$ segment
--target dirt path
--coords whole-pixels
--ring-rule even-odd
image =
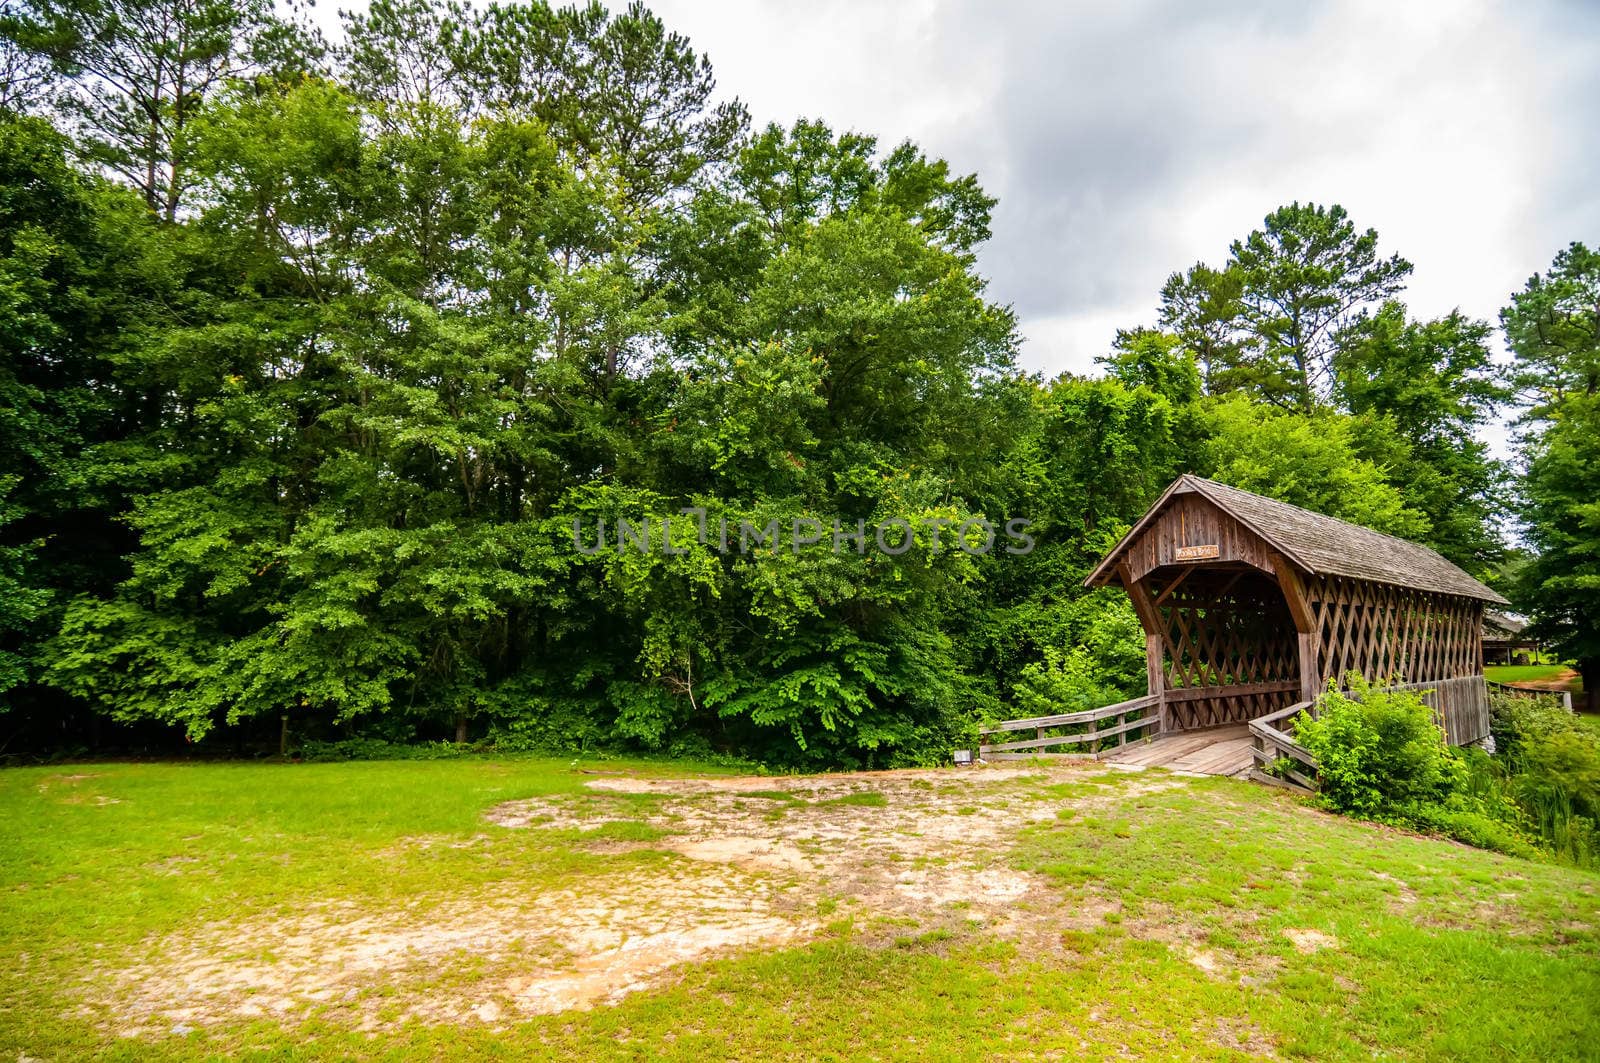
[[[1555,675],[1545,679],[1533,680],[1525,680],[1502,684],[1528,690],[1579,692],[1581,684],[1581,675],[1575,670],[1568,668]]]
[[[489,1023],[613,1003],[632,991],[666,983],[681,965],[734,950],[802,944],[847,919],[855,936],[871,941],[971,926],[1019,941],[1041,933],[1036,907],[1051,905],[1050,931],[1099,923],[1111,902],[1083,893],[1069,910],[1033,876],[1008,865],[1005,856],[1020,830],[1063,813],[1111,806],[1141,794],[1188,784],[1182,777],[1078,764],[1043,768],[1011,766],[798,777],[656,779],[623,775],[595,777],[581,794],[506,802],[487,811],[484,834],[465,843],[493,846],[510,832],[550,831],[553,845],[571,846],[572,830],[642,822],[653,840],[593,842],[594,872],[579,889],[500,884],[394,909],[373,910],[338,901],[288,918],[217,921],[150,944],[147,961],[108,973],[105,994],[86,1003],[82,1012],[129,1035],[174,1032],[242,1017],[297,1018],[313,1008],[333,1009],[362,1029],[405,1020]],[[646,850],[669,854],[663,864],[618,871],[612,856]]]

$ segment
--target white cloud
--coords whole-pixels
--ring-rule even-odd
[[[1600,242],[1600,198],[1592,192],[1600,146],[1600,6],[1590,2],[1332,0],[1301,6],[1269,0],[1174,0],[989,2],[828,0],[653,0],[652,8],[712,59],[721,92],[744,99],[757,123],[821,117],[837,129],[875,134],[887,145],[909,137],[1000,197],[992,238],[979,255],[994,298],[1015,305],[1025,340],[1023,363],[1049,373],[1088,370],[1119,327],[1152,322],[1158,289],[1168,274],[1200,260],[1216,262],[1271,209],[1294,199],[1342,203],[1358,225],[1379,229],[1384,252],[1400,252],[1416,264],[1407,300],[1424,317],[1460,309],[1492,321],[1509,294],[1572,239]]]
[[[775,0],[665,0],[655,10],[712,56],[722,90],[747,100],[758,122],[812,116],[892,142],[909,136],[1001,196],[993,239],[980,256],[994,296],[1018,309],[1030,368],[1084,370],[1120,326],[1148,322],[1165,275],[1199,260],[1216,261],[1270,209],[1294,199],[1344,203],[1358,225],[1378,228],[1386,251],[1402,253],[1418,266],[1408,295],[1415,313],[1432,316],[1456,307],[1491,320],[1510,293],[1570,239],[1600,240],[1600,212],[1590,191],[1600,137],[1594,132],[1600,25],[1592,7],[1491,2],[1431,4],[1341,0],[1286,15],[1286,4],[1251,2],[1195,7],[1185,2],[991,4],[780,3]]]

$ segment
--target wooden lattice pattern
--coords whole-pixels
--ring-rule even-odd
[[[1377,684],[1414,684],[1438,711],[1453,741],[1470,741],[1488,731],[1482,676],[1482,604],[1496,594],[1430,550],[1301,509],[1191,476],[1177,481],[1087,581],[1095,586],[1115,578],[1128,592],[1145,634],[1148,691],[1158,696],[1162,730],[1182,730],[1248,721],[1315,698],[1331,678],[1341,684],[1352,671]]]
[[[1481,631],[1483,603],[1472,599],[1438,595],[1391,585],[1339,577],[1327,577],[1306,582],[1306,595],[1316,621],[1318,669],[1322,677],[1343,677],[1353,670],[1369,680],[1431,681],[1482,674]]]
[[[1182,582],[1168,581],[1164,587],[1152,587],[1164,633],[1165,648],[1164,679],[1171,727],[1188,729],[1242,722],[1290,703],[1298,689],[1298,659],[1294,625],[1275,581],[1256,571],[1220,568],[1186,573]]]

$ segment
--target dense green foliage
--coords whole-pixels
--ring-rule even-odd
[[[1529,830],[1546,846],[1571,863],[1600,867],[1600,733],[1560,706],[1554,697],[1493,696],[1492,718],[1497,750],[1487,782],[1500,797],[1520,807]]]
[[[1537,553],[1523,571],[1520,595],[1534,618],[1533,632],[1559,653],[1578,662],[1589,712],[1600,712],[1600,253],[1577,242],[1558,254],[1547,274],[1533,276],[1502,314],[1502,322],[1515,357],[1516,383],[1530,404],[1521,448],[1528,473],[1522,488],[1529,541]]]
[[[1319,699],[1317,715],[1304,714],[1296,721],[1296,737],[1317,760],[1319,793],[1325,802],[1340,811],[1369,816],[1387,814],[1407,816],[1422,806],[1441,802],[1458,788],[1458,768],[1429,707],[1412,691],[1374,689],[1354,674],[1348,696],[1332,689]]]
[[[1296,721],[1296,738],[1317,758],[1319,799],[1333,810],[1384,822],[1447,834],[1467,843],[1521,856],[1538,849],[1579,866],[1600,866],[1600,736],[1549,696],[1491,695],[1493,755],[1474,748],[1452,749],[1445,744],[1430,709],[1415,692],[1375,689],[1352,674],[1348,696],[1332,690],[1319,700],[1316,715],[1302,714]]]
[[[1234,245],[1227,266],[1175,276],[1160,296],[1163,331],[1127,330],[1101,360],[1106,375],[1043,380],[1018,371],[1016,323],[975,268],[995,200],[939,159],[812,121],[752,130],[738,101],[719,97],[708,61],[646,10],[383,1],[349,17],[336,45],[258,5],[174,4],[156,21],[142,0],[32,0],[0,23],[11,73],[0,102],[0,698],[32,742],[74,744],[88,721],[275,742],[282,716],[300,739],[488,738],[505,748],[625,746],[823,766],[929,761],[967,740],[976,721],[1028,708],[1112,700],[1143,690],[1140,629],[1119,595],[1080,588],[1090,567],[1177,473],[1194,471],[1424,542],[1485,577],[1504,555],[1495,524],[1503,474],[1473,433],[1508,398],[1494,378],[1482,321],[1412,321],[1397,298],[1410,266],[1333,207],[1290,205]],[[1547,499],[1581,479],[1592,440],[1576,429],[1539,445]],[[970,529],[1026,520],[1031,552],[973,551]],[[874,527],[916,529],[902,552],[874,548]],[[648,520],[653,548],[615,547]]]

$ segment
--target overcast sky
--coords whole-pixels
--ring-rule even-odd
[[[1230,241],[1257,226],[1268,210],[1293,200],[1342,203],[1358,226],[1378,229],[1384,252],[1400,252],[1417,266],[1407,298],[1415,314],[1433,316],[1457,308],[1492,320],[1511,293],[1570,240],[1600,241],[1600,0],[1536,3],[1334,0],[1293,5],[1272,0],[1010,3],[945,0],[654,0],[650,7],[712,58],[722,92],[745,100],[756,123],[813,117],[893,143],[908,137],[979,180],[1000,202],[980,262],[995,298],[1015,306],[1025,338],[1024,365],[1051,373],[1089,369],[1120,326],[1152,322],[1157,292],[1166,275],[1200,260],[1220,263]]]

